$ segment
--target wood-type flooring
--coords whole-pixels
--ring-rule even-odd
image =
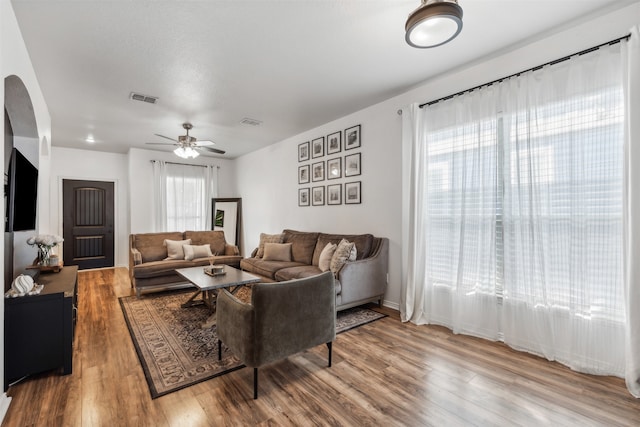
[[[397,311],[383,309],[389,317],[338,335],[334,344],[333,367],[326,367],[326,346],[320,346],[260,369],[259,399],[252,400],[252,369],[246,368],[152,400],[118,302],[118,297],[132,294],[126,268],[79,272],[79,317],[74,344],[73,374],[64,377],[57,372],[36,375],[10,387],[7,393],[13,399],[2,426],[220,426],[231,425],[296,426],[323,425],[346,426],[542,426],[640,426],[640,401],[629,394],[622,379],[581,374],[555,363],[511,349],[503,344],[451,333],[445,328],[401,323]]]

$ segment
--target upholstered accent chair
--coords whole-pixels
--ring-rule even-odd
[[[258,395],[258,368],[265,365],[321,344],[326,344],[328,348],[328,366],[331,366],[332,343],[336,336],[335,327],[336,314],[335,303],[334,276],[330,271],[313,277],[275,283],[261,283],[252,286],[251,304],[244,303],[225,290],[218,295],[217,309],[218,356],[221,360],[222,342],[247,366],[254,368],[254,400]]]

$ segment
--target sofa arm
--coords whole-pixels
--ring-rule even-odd
[[[224,255],[232,256],[236,256],[240,255],[240,253],[238,247],[234,245],[229,244],[225,244],[225,250]]]
[[[255,367],[255,311],[252,305],[244,303],[230,293],[225,289],[221,289],[217,297],[216,319],[218,338],[222,342],[237,356],[248,366]]]
[[[388,238],[381,238],[377,251],[370,257],[357,261],[347,262],[339,271],[337,277],[341,284],[341,294],[342,302],[345,303],[363,300],[384,294],[387,286],[388,264]]]

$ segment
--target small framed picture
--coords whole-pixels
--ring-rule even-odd
[[[309,183],[310,181],[310,166],[308,165],[303,165],[298,168],[298,183],[301,184]]]
[[[341,178],[342,176],[341,158],[339,157],[333,159],[327,160],[327,178],[328,180]]]
[[[298,201],[298,206],[304,207],[306,206],[310,206],[310,189],[308,188],[301,188],[300,190],[299,188]]]
[[[315,206],[321,206],[325,205],[325,188],[324,186],[320,186],[318,187],[313,187],[312,190],[312,205]]]
[[[361,181],[355,182],[345,183],[345,204],[361,204]]]
[[[317,162],[319,163],[314,163],[312,166],[312,180],[313,182],[322,181],[325,179],[325,173],[324,162]]]
[[[351,155],[345,156],[344,173],[345,177],[361,175],[361,153],[356,153]]]
[[[309,148],[309,143],[308,141],[298,145],[298,160],[299,162],[308,160],[310,159]]]
[[[316,158],[324,156],[324,137],[322,137],[312,140],[311,144],[312,148],[312,158]]]
[[[327,185],[327,205],[338,205],[342,204],[342,184],[336,184],[334,185]]]
[[[341,150],[341,132],[336,132],[327,136],[327,154],[332,154],[339,153]]]
[[[361,125],[357,125],[350,128],[345,129],[345,150],[348,150],[360,147],[361,145]]]

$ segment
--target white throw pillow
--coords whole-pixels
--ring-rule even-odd
[[[165,239],[163,245],[167,247],[167,251],[168,255],[166,260],[172,259],[176,259],[180,260],[185,258],[184,250],[183,249],[183,245],[187,245],[192,243],[192,239],[181,240],[177,241],[173,240]]]
[[[185,260],[192,260],[198,258],[204,258],[213,256],[210,246],[210,244],[198,245],[189,245],[187,244],[183,246],[185,256]]]
[[[318,267],[323,272],[329,271],[332,258],[338,245],[329,242],[323,249],[320,255]]]

